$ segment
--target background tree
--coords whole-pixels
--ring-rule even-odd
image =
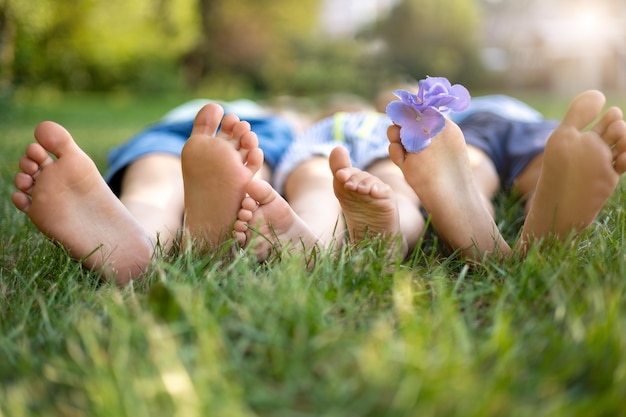
[[[196,37],[198,25],[196,17],[194,0],[134,0],[130,2],[123,0],[75,0],[71,1],[45,0],[4,0],[16,27],[15,44],[15,59],[12,64],[15,84],[29,86],[48,85],[70,90],[108,90],[123,85],[146,86],[157,87],[167,79],[161,77],[172,69],[177,57],[190,48]]]
[[[192,85],[197,85],[209,75],[215,79],[240,77],[248,79],[254,89],[267,89],[272,79],[284,77],[293,66],[297,53],[296,49],[299,40],[311,37],[317,23],[319,0],[302,0],[295,2],[288,0],[274,0],[270,2],[261,2],[254,0],[198,0],[201,18],[202,35],[198,40],[196,47],[186,56],[183,62],[188,78]]]
[[[15,56],[15,47],[16,27],[9,4],[7,0],[0,0],[0,93],[10,89],[13,83],[13,68]]]
[[[456,82],[470,82],[477,66],[478,16],[476,0],[403,0],[387,19],[374,25],[369,37],[331,38],[320,32],[319,15],[322,0],[274,0],[270,2],[254,0],[58,0],[0,0],[0,82],[20,88],[52,87],[64,90],[107,90],[126,89],[139,92],[154,91],[170,92],[188,87],[198,94],[211,94],[226,98],[241,94],[278,95],[285,94],[312,95],[338,91],[371,96],[397,72],[408,73],[417,79],[430,74],[448,76]]]
[[[395,66],[397,72],[403,72],[419,80],[427,75],[447,76],[455,82],[470,84],[479,76],[481,66],[479,62],[480,27],[478,3],[476,0],[404,0],[396,6],[385,20],[379,23],[373,33],[382,39],[386,46],[386,57],[389,65]]]

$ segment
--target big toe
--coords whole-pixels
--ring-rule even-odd
[[[347,149],[343,147],[339,146],[333,149],[329,157],[329,165],[332,172],[334,174],[339,170],[346,168],[351,167],[350,157]]]
[[[36,127],[34,135],[38,143],[47,151],[53,153],[56,157],[60,157],[67,153],[74,152],[79,148],[68,131],[62,126],[56,123],[47,121],[41,123]]]
[[[582,130],[596,119],[604,107],[606,100],[605,96],[600,91],[594,90],[588,90],[576,96],[570,105],[562,121],[562,125],[574,126],[577,130]]]
[[[249,196],[256,201],[261,205],[264,205],[269,203],[275,199],[277,194],[274,190],[270,184],[263,180],[257,179],[252,179],[249,183],[246,190]]]
[[[222,107],[215,103],[210,103],[201,108],[195,117],[192,130],[191,135],[215,136],[224,116],[224,111]]]

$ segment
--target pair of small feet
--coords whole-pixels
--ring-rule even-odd
[[[606,99],[600,92],[592,90],[581,94],[573,100],[561,123],[548,139],[543,158],[542,169],[516,250],[523,254],[533,241],[550,236],[564,239],[588,226],[595,218],[617,186],[620,175],[626,171],[626,125],[620,108],[611,107],[601,116]],[[447,126],[428,148],[418,153],[406,153],[400,141],[399,126],[392,126],[388,129],[390,158],[399,167],[429,213],[439,233],[451,246],[470,258],[478,258],[490,252],[510,253],[510,249],[501,236],[473,180],[464,139],[459,127],[449,121]]]
[[[259,260],[267,259],[275,252],[301,252],[307,254],[314,250],[326,248],[328,242],[324,242],[318,237],[323,231],[313,231],[293,210],[289,204],[269,183],[254,178],[246,188],[247,196],[243,201],[234,226],[235,233],[240,244],[251,247]],[[333,175],[333,190],[340,204],[351,242],[356,243],[368,237],[372,238],[376,237],[393,238],[400,234],[399,214],[395,196],[390,186],[371,174],[352,166],[348,151],[342,147],[336,147],[329,156],[329,165]],[[407,255],[406,241],[399,248],[402,256]],[[397,245],[393,241],[389,246],[390,253],[395,253]],[[318,210],[323,212],[325,208],[321,205]]]
[[[42,122],[35,130],[36,142],[30,144],[19,163],[20,170],[15,177],[16,192],[12,196],[13,204],[28,216],[38,229],[52,240],[61,244],[72,257],[103,276],[122,284],[140,276],[147,268],[152,258],[156,237],[147,235],[139,222],[111,191],[92,160],[78,145],[64,127],[52,122]],[[183,244],[198,240],[214,247],[229,239],[233,228],[240,244],[245,245],[252,240],[253,232],[248,226],[248,220],[274,244],[286,245],[290,242],[306,242],[311,245],[319,243],[316,237],[269,184],[253,178],[263,164],[263,153],[258,147],[258,140],[248,124],[231,115],[224,116],[221,107],[207,104],[197,115],[191,135],[182,152],[182,169],[185,187],[185,219]],[[368,218],[368,211],[357,203],[362,196],[374,204],[364,204],[373,211],[381,206],[390,208],[395,204],[389,191],[382,183],[358,176],[360,171],[351,168],[346,154],[339,151],[333,159],[337,180],[345,185],[344,191],[338,191],[348,212],[354,213],[354,218]],[[267,246],[261,244],[254,249],[261,259],[268,254]]]
[[[35,130],[36,142],[30,144],[19,163],[20,170],[15,177],[16,192],[12,196],[13,204],[28,216],[38,229],[52,240],[61,244],[73,258],[103,277],[123,284],[142,275],[151,261],[157,236],[148,236],[137,219],[111,191],[92,160],[78,145],[64,127],[52,122],[42,122]],[[222,107],[212,104],[204,107],[197,115],[191,135],[183,152],[182,168],[185,180],[186,220],[183,243],[200,240],[216,244],[226,238],[245,194],[243,188],[262,165],[263,159],[256,135],[250,131],[249,124],[232,115],[223,116]]]

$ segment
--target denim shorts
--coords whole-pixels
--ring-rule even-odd
[[[180,157],[182,149],[191,133],[193,126],[193,120],[198,110],[209,101],[195,102],[195,111],[187,112],[186,117],[167,117],[142,131],[123,144],[111,150],[108,156],[109,167],[104,177],[113,192],[119,195],[123,175],[127,166],[138,159],[151,154],[168,154]],[[259,112],[242,111],[239,115],[236,106],[223,105],[226,112],[237,114],[241,119],[250,123],[251,129],[259,138],[259,147],[263,150],[265,161],[270,167],[274,168],[293,139],[295,135],[292,125],[287,120],[280,117]]]
[[[530,122],[513,120],[488,112],[478,112],[459,123],[467,144],[482,150],[493,162],[504,188],[510,188],[519,175],[533,159],[544,151],[547,140],[550,135],[558,125],[558,121],[544,120]]]

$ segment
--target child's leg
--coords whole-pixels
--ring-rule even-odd
[[[11,198],[17,208],[27,214],[38,229],[65,248],[73,258],[81,262],[88,268],[100,272],[103,278],[115,279],[118,284],[125,284],[131,279],[137,278],[144,272],[150,261],[153,249],[148,236],[132,215],[108,187],[92,160],[83,152],[65,129],[55,123],[43,122],[35,129],[36,142],[26,148],[26,155],[20,161],[20,172],[16,174],[15,183],[18,190]]]
[[[531,161],[515,180],[512,186],[512,191],[517,195],[523,197],[524,201],[524,207],[526,214],[527,214],[531,207],[537,185],[541,172],[543,164],[544,153],[542,153],[531,160]]]
[[[308,225],[315,235],[328,245],[336,248],[342,244],[345,229],[340,205],[333,191],[333,176],[328,166],[328,157],[318,156],[303,162],[294,168],[285,181],[284,192],[285,198],[293,210],[304,223]]]
[[[184,207],[184,201],[183,182],[180,158],[174,155],[162,154],[154,154],[140,158],[126,168],[121,184],[120,200],[143,228],[155,245],[158,239],[163,248],[168,249],[182,228],[182,222]]]
[[[476,185],[486,207],[493,218],[495,214],[492,200],[497,191],[500,189],[500,179],[493,162],[483,151],[471,145],[467,145],[467,149],[470,166]]]
[[[608,109],[599,121],[588,131],[583,130],[599,116],[605,102],[604,96],[598,91],[587,91],[574,99],[561,123],[549,138],[543,155],[542,168],[531,205],[517,247],[523,254],[534,240],[551,235],[561,238],[566,238],[573,232],[577,232],[585,228],[593,221],[616,187],[620,176],[626,169],[626,127],[621,110],[615,107]]]
[[[399,126],[392,126],[387,130],[390,143],[389,152],[392,161],[400,167],[407,181],[419,197],[421,202],[432,217],[433,224],[443,239],[449,243],[451,247],[471,259],[479,259],[485,254],[495,252],[508,253],[510,249],[500,234],[481,193],[473,175],[463,134],[457,125],[448,120],[446,128],[433,139],[429,147],[418,153],[407,153],[399,140]]]

